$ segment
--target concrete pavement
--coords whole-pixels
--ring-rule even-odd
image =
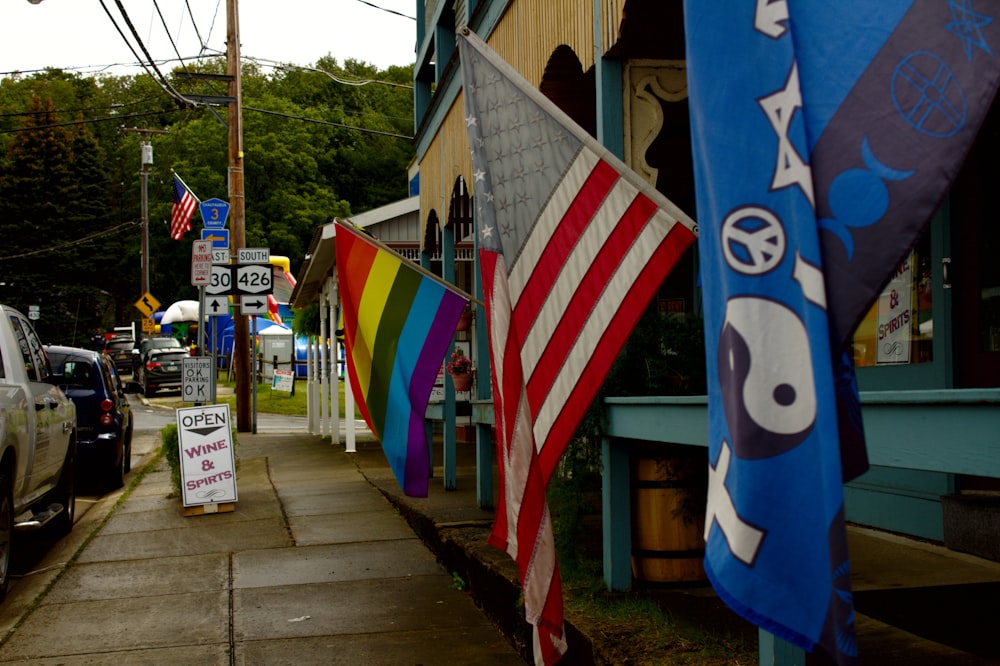
[[[88,511],[62,550],[76,558],[39,574],[49,581],[17,579],[0,615],[6,639],[0,649],[0,662],[29,662],[39,664],[283,664],[431,664],[435,663],[510,664],[524,663],[376,488],[367,482],[350,457],[332,448],[329,441],[307,435],[238,435],[238,501],[234,512],[184,517],[180,499],[171,495],[168,466],[162,461],[116,507],[113,495]],[[36,599],[23,596],[41,585],[48,588]],[[152,442],[137,442],[137,448],[156,449],[155,435]]]
[[[72,535],[52,546],[23,578],[14,579],[8,600],[0,607],[0,663],[87,664],[518,664],[529,651],[513,561],[484,542],[493,514],[476,507],[473,446],[458,445],[458,490],[443,491],[439,466],[426,500],[403,497],[377,442],[359,442],[357,453],[346,454],[342,446],[304,433],[258,434],[238,434],[238,501],[234,512],[184,517],[180,499],[171,495],[167,464],[161,461],[134,488],[102,497],[80,513]],[[995,631],[1000,624],[1000,564],[891,535],[852,527],[849,533],[862,664],[925,666],[983,666],[1000,663]],[[742,632],[756,642],[756,629],[736,617],[705,587],[641,590],[633,594],[654,600],[672,617],[696,616],[706,631]],[[614,663],[613,637],[591,629],[586,618],[566,614],[571,651],[564,664]],[[159,435],[142,435],[133,443],[136,456],[152,459],[159,445]]]

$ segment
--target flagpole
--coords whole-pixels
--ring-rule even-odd
[[[175,170],[171,170],[173,176],[177,178],[177,180],[181,182],[182,185],[200,205],[202,203],[201,199],[200,199],[179,175]]]
[[[450,291],[479,306],[485,307],[484,303],[467,292],[448,282],[416,263],[401,255],[392,248],[374,237],[366,233],[354,224],[342,219],[334,219],[335,223],[356,232],[367,241],[379,248],[393,253],[400,257],[409,266],[423,275],[435,281]]]

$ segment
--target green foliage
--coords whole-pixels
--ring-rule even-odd
[[[168,464],[170,471],[171,486],[173,489],[173,496],[181,496],[181,478],[180,463],[179,440],[178,428],[176,424],[170,424],[161,429],[161,454]]]
[[[316,301],[306,307],[295,311],[291,327],[293,331],[296,335],[304,335],[311,336],[320,334],[320,318],[319,305]]]
[[[148,76],[84,76],[53,69],[31,75],[0,78],[0,237],[0,301],[22,308],[40,304],[39,331],[45,341],[84,345],[91,335],[140,318],[132,304],[141,296],[143,232],[141,142],[151,142],[155,158],[147,182],[150,291],[165,307],[176,300],[197,298],[196,289],[190,285],[190,241],[199,233],[200,217],[196,212],[193,232],[177,243],[168,236],[172,199],[172,171],[176,171],[200,199],[228,198],[228,135],[225,108],[181,108]],[[407,197],[407,167],[413,158],[412,67],[392,67],[384,72],[364,63],[324,58],[313,69],[268,71],[249,64],[243,67],[243,118],[246,245],[269,247],[272,255],[289,257],[295,275],[318,225]],[[173,84],[183,93],[221,94],[217,86],[179,77]],[[191,72],[223,73],[223,58],[184,67]],[[134,128],[169,132],[142,136]]]
[[[651,307],[641,318],[620,354],[601,390],[602,396],[626,396],[649,395],[659,396],[682,395],[703,395],[707,392],[706,381],[703,319],[692,314],[661,314]]]

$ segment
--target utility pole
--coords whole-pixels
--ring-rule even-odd
[[[229,187],[231,224],[230,253],[235,254],[246,245],[243,151],[241,70],[238,7],[238,0],[227,0],[227,72],[230,77],[228,85],[228,96],[236,100],[229,103],[228,116]],[[234,297],[234,367],[236,380],[237,432],[247,432],[251,431],[250,414],[250,393],[251,383],[254,379],[251,375],[249,330],[248,321],[242,314],[239,302]]]
[[[140,135],[141,157],[141,224],[143,233],[141,254],[142,268],[142,296],[150,292],[150,270],[148,196],[148,182],[149,168],[153,163],[153,152],[152,145],[145,136],[155,134],[167,134],[168,130],[157,130],[121,127],[120,131],[128,133],[136,133]]]

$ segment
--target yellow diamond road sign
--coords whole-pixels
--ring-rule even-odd
[[[151,317],[159,307],[161,303],[147,291],[139,300],[134,303],[135,307],[140,310],[145,317]]]

